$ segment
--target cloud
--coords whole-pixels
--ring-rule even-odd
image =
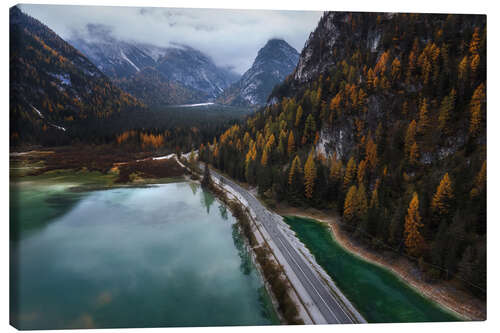
[[[117,39],[130,40],[162,46],[167,46],[173,43],[186,44],[211,56],[217,65],[233,67],[237,72],[242,73],[250,67],[260,48],[271,38],[282,38],[300,52],[310,32],[314,30],[322,13],[315,11],[240,10],[208,9],[158,8],[87,6],[45,5],[20,5],[21,10],[41,21],[65,39],[69,39],[75,31],[84,33],[88,24],[103,25],[109,27],[111,35]]]

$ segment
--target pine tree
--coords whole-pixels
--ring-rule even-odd
[[[376,167],[378,163],[377,150],[377,146],[371,137],[370,135],[366,143],[366,146],[365,150],[367,163],[371,170],[375,170]]]
[[[356,163],[353,157],[351,157],[348,162],[347,165],[344,177],[343,186],[344,189],[347,189],[349,185],[351,185],[357,174],[356,165]]]
[[[287,151],[289,155],[290,156],[291,156],[295,150],[295,139],[293,133],[293,131],[290,131],[290,136],[289,134],[288,141]]]
[[[357,170],[357,178],[358,184],[362,184],[364,182],[365,174],[366,174],[367,162],[366,160],[362,160],[359,164]]]
[[[295,126],[296,127],[298,128],[301,122],[302,117],[303,113],[303,109],[301,105],[299,105],[296,113]]]
[[[369,207],[371,209],[378,209],[379,205],[378,192],[378,188],[377,190],[376,186],[372,192]]]
[[[425,97],[422,101],[419,113],[419,118],[417,130],[419,134],[425,134],[427,130],[429,127],[429,122],[430,124],[428,113],[428,107],[427,100]]]
[[[357,189],[355,185],[352,185],[349,189],[346,196],[344,204],[344,208],[343,215],[345,220],[349,223],[353,222],[354,221],[356,217],[357,211],[356,203]]]
[[[304,167],[304,176],[305,194],[306,198],[311,199],[313,195],[314,188],[314,184],[317,176],[317,172],[314,160],[314,150],[312,150],[309,155]]]
[[[415,141],[417,130],[417,124],[415,120],[412,120],[407,129],[405,137],[405,151],[408,155],[410,153],[411,149],[412,146]]]
[[[262,166],[266,166],[268,161],[268,149],[264,149],[264,150],[261,157],[261,164]]]
[[[292,163],[289,173],[288,184],[291,185],[294,183],[295,178],[297,174],[301,172],[301,163],[300,159],[298,155],[296,155]]]
[[[434,195],[431,204],[431,209],[441,217],[449,215],[451,211],[452,200],[454,196],[451,181],[448,173],[446,173],[441,180]]]
[[[480,170],[476,176],[474,181],[474,185],[470,193],[470,197],[472,198],[476,197],[485,189],[486,185],[486,175],[487,177],[486,170],[486,160],[483,162]]]
[[[356,207],[356,215],[358,219],[362,220],[365,218],[368,211],[368,205],[365,188],[363,184],[361,182],[358,187],[356,193],[356,201],[355,199]]]
[[[473,33],[469,48],[470,53],[474,55],[477,55],[479,51],[479,46],[481,41],[479,33],[479,28],[475,28],[474,33]]]
[[[312,114],[309,114],[307,118],[306,119],[304,131],[304,137],[306,138],[306,142],[310,142],[313,140],[315,131],[316,131],[316,123],[314,118]]]
[[[341,160],[337,159],[336,154],[337,153],[334,153],[331,159],[330,171],[329,176],[332,181],[336,182],[340,182],[342,175],[342,164]]]
[[[423,226],[419,212],[419,201],[418,196],[415,191],[409,206],[405,220],[404,235],[405,233],[405,245],[409,254],[413,256],[420,256],[422,252],[425,245],[425,242],[421,234],[419,229]]]
[[[472,57],[470,65],[471,75],[472,80],[473,79],[475,79],[478,67],[479,67],[480,62],[480,58],[479,54],[476,54]]]
[[[414,142],[410,149],[409,156],[409,161],[411,165],[417,165],[420,156],[419,151],[419,149],[417,143],[418,142]]]
[[[438,127],[444,134],[449,134],[449,128],[450,114],[453,110],[455,106],[456,93],[455,89],[452,89],[449,95],[443,98],[439,112],[438,123]]]
[[[479,133],[483,119],[483,107],[486,97],[485,92],[485,88],[484,83],[481,83],[476,89],[473,94],[470,104],[470,112],[471,116],[469,128],[469,132],[472,136],[476,136]]]
[[[460,63],[459,62],[458,75],[459,79],[465,81],[467,77],[469,65],[468,64],[468,57],[466,56],[465,55]]]
[[[392,63],[391,68],[391,74],[392,82],[396,82],[400,79],[401,73],[401,63],[398,58],[395,58]]]

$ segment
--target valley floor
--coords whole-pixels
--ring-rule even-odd
[[[399,256],[395,257],[373,251],[353,239],[344,231],[340,227],[338,219],[334,213],[330,214],[313,208],[299,208],[286,205],[280,205],[274,210],[281,215],[292,215],[314,219],[328,224],[335,238],[344,248],[366,260],[381,266],[391,271],[422,294],[436,302],[440,305],[451,310],[466,320],[486,320],[486,302],[474,297],[454,286],[454,282],[443,282],[431,283],[424,281],[414,264],[404,257]]]

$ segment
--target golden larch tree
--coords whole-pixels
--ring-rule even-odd
[[[332,181],[340,182],[342,175],[342,161],[338,159],[337,158],[336,153],[334,153],[331,159],[330,171],[329,176]]]
[[[299,127],[302,117],[303,113],[303,109],[301,105],[299,105],[296,113],[295,126],[295,127]]]
[[[357,170],[357,178],[358,184],[362,184],[364,181],[365,176],[367,167],[367,162],[366,160],[362,160],[359,164]]]
[[[366,191],[364,186],[361,182],[358,187],[356,193],[356,198],[355,203],[357,215],[358,218],[361,219],[365,217],[368,211],[368,203],[366,193]]]
[[[355,178],[357,174],[356,161],[355,163],[354,157],[351,157],[348,162],[347,165],[345,172],[343,183],[343,186],[346,190],[348,187],[352,182]]]
[[[418,194],[414,191],[412,199],[409,205],[405,219],[404,233],[405,237],[405,245],[407,250],[410,255],[415,256],[419,256],[424,248],[425,242],[420,232],[420,228],[423,226],[419,212],[419,203]]]
[[[314,150],[312,150],[309,155],[304,167],[304,174],[305,194],[306,198],[310,199],[313,195],[314,185],[317,175],[317,172],[314,160]]]
[[[301,172],[301,162],[299,156],[297,155],[292,162],[291,169],[290,167],[288,183],[290,185],[292,185],[294,181],[297,174]]]
[[[445,173],[438,186],[436,192],[433,197],[431,204],[432,210],[442,216],[449,214],[451,209],[451,202],[454,197],[452,183],[448,173]]]
[[[409,156],[409,161],[411,165],[416,165],[418,162],[420,156],[417,142],[414,142],[410,149]]]
[[[486,159],[482,164],[480,171],[478,173],[475,178],[474,185],[470,193],[470,195],[472,198],[477,196],[483,191],[486,186],[486,175],[487,177],[486,168]]]
[[[470,104],[470,112],[471,116],[469,128],[469,132],[472,136],[476,136],[479,132],[481,128],[481,124],[483,119],[483,113],[484,103],[486,99],[485,88],[484,83],[481,83],[475,90],[472,97]]]
[[[355,218],[357,213],[356,200],[357,189],[355,185],[352,185],[349,189],[345,198],[343,216],[347,222],[352,222]]]
[[[470,53],[474,55],[478,54],[479,50],[480,40],[479,28],[475,28],[474,32],[472,36],[471,42],[469,44],[469,49]]]
[[[427,100],[425,97],[422,101],[421,106],[419,112],[419,118],[417,130],[419,134],[425,134],[427,130],[429,127],[429,122],[430,122],[428,114],[428,107]]]
[[[417,130],[417,124],[415,120],[412,120],[410,123],[406,132],[405,139],[405,151],[408,155],[410,151],[412,146],[415,141]]]
[[[295,150],[295,139],[293,133],[293,131],[290,131],[290,136],[289,134],[288,140],[287,151],[290,156]]]

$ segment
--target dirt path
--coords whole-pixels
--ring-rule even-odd
[[[486,303],[457,288],[451,283],[447,283],[441,282],[432,284],[424,281],[418,276],[411,273],[415,271],[415,264],[403,257],[394,258],[378,253],[373,252],[350,238],[339,226],[335,212],[330,214],[311,208],[305,209],[286,206],[279,206],[274,210],[281,215],[293,215],[301,217],[311,218],[328,224],[335,238],[344,248],[370,262],[381,266],[390,270],[422,294],[436,302],[442,306],[456,313],[465,320],[486,320]]]

